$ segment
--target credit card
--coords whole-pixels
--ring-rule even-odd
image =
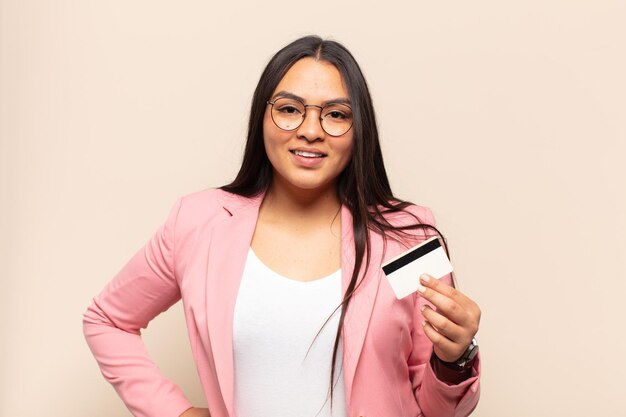
[[[392,288],[397,298],[400,299],[416,291],[419,285],[419,276],[425,273],[438,279],[453,271],[453,268],[437,236],[435,236],[410,249],[385,263],[382,268],[387,277]]]

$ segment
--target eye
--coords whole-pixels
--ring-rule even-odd
[[[333,119],[345,119],[347,116],[343,113],[339,111],[335,110],[328,113],[327,113],[325,117],[329,117]]]
[[[287,114],[302,114],[302,111],[297,107],[293,105],[287,104],[283,104],[285,105],[280,105],[277,109],[279,112]]]
[[[279,98],[274,101],[273,108],[274,114],[279,114],[285,117],[291,117],[302,116],[305,111],[303,104],[295,100],[287,98]]]
[[[350,107],[343,105],[336,104],[338,105],[331,105],[326,108],[324,108],[322,117],[329,120],[334,121],[341,121],[351,119],[352,115]]]

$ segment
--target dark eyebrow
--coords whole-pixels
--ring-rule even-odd
[[[306,100],[303,98],[292,93],[285,91],[279,91],[272,97],[272,101],[278,98],[286,98],[295,100],[300,102],[306,105]],[[327,100],[320,104],[322,107],[331,104],[343,104],[350,105],[350,100],[347,98],[336,98],[334,99]]]
[[[272,98],[272,100],[274,100],[278,98],[286,98],[296,100],[302,102],[304,105],[305,101],[304,98],[298,96],[292,93],[290,93],[286,91],[279,91],[279,92],[275,94]]]
[[[348,98],[338,98],[334,99],[328,100],[323,103],[323,105],[334,104],[344,104],[350,106],[351,104],[350,99]]]

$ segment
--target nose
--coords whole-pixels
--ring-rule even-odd
[[[306,140],[310,142],[320,141],[324,139],[325,133],[321,125],[321,119],[320,117],[322,108],[320,106],[312,105],[307,105],[304,117],[302,124],[298,127],[297,132],[298,137]]]

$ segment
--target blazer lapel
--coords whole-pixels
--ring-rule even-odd
[[[259,208],[264,196],[260,195],[251,199],[225,194],[223,207],[230,215],[213,228],[208,254],[206,307],[208,332],[219,385],[228,414],[234,417],[234,371],[233,348],[233,320],[235,303],[248,252],[258,217]],[[342,338],[344,381],[346,388],[346,398],[349,405],[356,370],[380,283],[379,265],[381,260],[382,239],[376,234],[371,234],[372,256],[367,276],[363,277],[362,268],[359,279],[360,285],[351,299],[344,321]],[[341,213],[342,225],[342,289],[344,293],[350,281],[354,267],[355,254],[351,212],[344,206]]]
[[[359,285],[350,302],[344,319],[343,330],[343,364],[347,403],[350,404],[356,370],[378,291],[381,277],[378,266],[381,260],[382,239],[376,234],[370,234],[372,256],[367,274],[363,277],[364,264],[359,275]],[[344,205],[342,209],[342,257],[341,261],[342,275],[342,287],[344,294],[353,274],[355,257],[354,236],[352,226],[352,215]]]
[[[236,299],[246,259],[257,221],[259,208],[263,195],[251,199],[225,194],[223,207],[231,215],[213,228],[208,256],[207,275],[207,293],[206,298],[207,324],[217,377],[224,402],[230,416],[234,416],[234,374],[233,351],[233,318]]]

